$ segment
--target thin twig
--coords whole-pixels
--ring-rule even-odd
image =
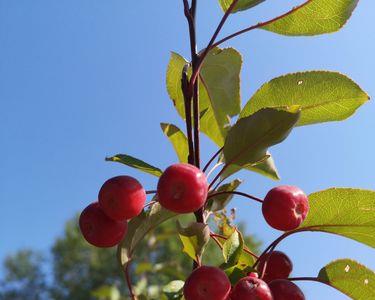
[[[269,25],[289,15],[297,11],[305,6],[315,0],[309,0],[304,3],[300,5],[293,8],[287,12],[281,15],[267,21],[258,23],[242,30],[236,32],[226,37],[225,37],[212,45],[208,51],[215,47],[216,47],[225,42],[237,36],[250,31],[256,29]]]
[[[263,200],[261,199],[246,193],[241,192],[237,191],[219,191],[221,192],[216,192],[209,195],[207,199],[209,199],[219,195],[228,194],[238,195],[251,199],[260,203],[263,203]]]
[[[219,162],[215,164],[207,174],[206,177],[209,178],[212,173],[220,166],[224,163],[223,162]]]
[[[192,76],[191,75],[190,85],[194,84],[199,74],[201,68],[206,57],[211,49],[214,48],[213,45],[214,44],[216,39],[225,23],[227,19],[233,10],[235,6],[239,0],[233,0],[233,2],[232,3],[223,16],[216,29],[212,37],[207,46],[199,57],[199,62],[197,66],[196,70],[194,70]]]
[[[217,157],[218,157],[223,150],[223,147],[221,147],[211,158],[206,164],[203,169],[203,172],[207,172],[206,171],[210,165],[216,158]]]
[[[155,190],[148,190],[147,189],[146,194],[155,194],[158,192]]]
[[[127,285],[129,290],[129,294],[132,300],[136,300],[136,298],[133,291],[132,286],[130,275],[129,269],[130,265],[130,262],[128,262],[125,267],[124,270],[125,277]]]
[[[214,233],[212,233],[211,231],[210,236],[216,243],[218,243],[220,248],[222,249],[222,246],[220,242],[217,238],[221,238],[227,240],[228,238],[222,235]],[[247,248],[244,248],[243,251],[249,254],[255,258],[257,259],[259,257]]]
[[[189,95],[188,88],[189,84],[188,83],[188,77],[187,73],[188,65],[185,65],[185,66],[182,73],[181,86],[184,97],[185,111],[185,119],[187,132],[188,146],[189,150],[188,159],[188,163],[193,164],[194,164],[194,148],[193,141],[192,128],[191,101],[191,95]]]

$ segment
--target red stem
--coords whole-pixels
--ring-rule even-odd
[[[211,233],[210,236],[219,246],[222,250],[222,246],[220,242],[217,238],[221,238],[227,240],[228,238],[222,235],[217,234],[213,233]],[[249,254],[255,258],[258,259],[258,256],[249,250],[250,249],[244,248],[243,251]]]
[[[267,21],[256,24],[242,30],[236,32],[224,38],[213,44],[209,50],[210,50],[215,47],[216,47],[230,39],[247,32],[255,29],[260,28],[275,22],[297,11],[305,6],[315,0],[309,0],[304,3],[300,5],[295,7],[287,12],[281,15]]]
[[[136,298],[133,291],[131,281],[129,270],[130,262],[128,262],[125,267],[124,270],[126,282],[129,290],[129,294],[132,300],[136,300]]]
[[[263,200],[249,194],[237,191],[220,191],[222,192],[218,192],[210,194],[207,199],[209,199],[219,195],[228,194],[238,195],[251,199],[260,203],[263,203]]]
[[[223,149],[223,147],[221,147],[211,158],[206,164],[204,168],[203,167],[203,172],[206,172],[211,163],[215,160],[215,158],[219,156]]]

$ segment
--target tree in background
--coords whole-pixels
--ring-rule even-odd
[[[49,256],[45,255],[33,250],[21,250],[14,254],[7,257],[4,262],[4,277],[1,282],[0,289],[0,300],[45,300],[49,299],[60,300],[91,300],[95,299],[112,300],[125,299],[128,292],[123,283],[123,274],[117,263],[113,258],[116,254],[114,249],[101,249],[90,246],[82,237],[77,224],[76,217],[66,223],[63,235],[54,242]],[[149,299],[162,299],[161,287],[176,279],[183,279],[188,275],[191,262],[188,256],[180,255],[182,245],[176,233],[176,220],[171,220],[158,227],[141,242],[136,261],[133,265],[134,279],[138,284],[135,288]],[[216,264],[222,260],[221,253],[214,244],[208,244],[210,255],[204,256],[204,261],[209,264]],[[245,239],[247,244],[253,251],[257,252],[259,243],[253,238],[248,235]],[[221,213],[217,218],[217,225],[222,226],[227,222],[232,222],[233,216],[227,217]],[[182,216],[178,219],[182,224],[190,221],[190,216]],[[241,225],[241,231],[245,227]]]

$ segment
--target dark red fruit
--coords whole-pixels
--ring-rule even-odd
[[[146,193],[142,186],[136,179],[129,176],[117,176],[106,181],[101,188],[99,192],[99,204],[104,213],[113,220],[122,221],[130,219],[140,214],[143,209],[146,199]]]
[[[94,246],[103,248],[112,247],[118,244],[123,238],[127,231],[127,223],[123,221],[115,221],[106,216],[100,208],[98,202],[94,202],[85,208],[81,214],[79,220],[79,224],[82,234],[87,241]]]
[[[302,190],[297,187],[291,186],[280,186],[270,190],[264,200],[262,207],[262,211],[265,219],[270,226],[278,230],[287,231],[295,229],[303,222],[307,215],[309,208],[308,198]]]
[[[193,271],[186,281],[183,289],[185,300],[226,300],[231,290],[231,285],[227,276],[221,269],[214,267],[205,266],[201,266]]]
[[[271,254],[267,254],[261,257],[259,263],[258,267],[258,271],[262,274],[265,266],[265,262],[267,261],[267,263],[264,275],[262,279],[266,282],[270,282],[276,279],[284,279],[288,278],[293,269],[293,265],[291,261],[288,256],[284,253],[280,251],[273,251]]]
[[[267,284],[262,280],[255,277],[251,277],[247,276],[249,277],[245,277],[238,281],[233,290],[230,297],[231,300],[272,300],[273,298],[270,290]]]
[[[269,287],[271,290],[274,300],[305,300],[305,297],[303,293],[297,285],[296,286],[293,282],[283,279],[273,280],[269,285]]]
[[[208,188],[207,180],[205,174],[199,169],[192,165],[179,163],[180,164],[175,164],[167,168],[159,179],[157,190],[158,200],[163,207],[171,211],[178,213],[190,213],[195,211],[202,207],[206,201]]]

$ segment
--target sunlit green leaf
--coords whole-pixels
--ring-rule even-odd
[[[232,12],[234,13],[240,11],[246,10],[255,6],[265,1],[266,0],[239,0],[234,9]],[[219,2],[224,12],[226,12],[233,2],[233,0],[219,0]]]
[[[115,286],[103,286],[99,288],[92,292],[92,296],[99,300],[119,300],[121,299],[121,295],[119,289]]]
[[[199,81],[201,122],[200,127],[202,131],[220,147],[224,144],[224,140],[230,126],[230,118],[239,114],[241,105],[240,100],[240,74],[242,63],[241,55],[235,49],[231,48],[222,49],[216,48],[209,52],[201,69]],[[181,117],[185,120],[184,99],[181,89],[181,81],[182,71],[184,67],[188,62],[181,56],[175,53],[172,53],[167,72],[167,87],[168,93],[173,102],[176,109]],[[188,73],[191,74],[191,68]]]
[[[375,299],[375,273],[371,270],[355,261],[348,259],[341,259],[332,262],[320,270],[318,278],[321,281],[344,293],[352,299],[357,300],[364,300]]]
[[[229,238],[224,242],[223,247],[223,253],[225,265],[225,269],[229,268],[236,265],[238,263],[242,253],[244,247],[244,243],[242,235],[239,231],[235,230]]]
[[[118,247],[118,259],[122,266],[126,265],[132,257],[135,249],[139,243],[145,236],[149,232],[155,228],[160,224],[173,217],[178,215],[174,213],[161,207],[160,203],[154,203],[148,211],[144,211],[138,216],[130,220],[128,224],[128,230],[126,235]]]
[[[172,281],[163,287],[163,293],[166,294],[168,300],[181,299],[181,298],[183,295],[183,291],[184,281],[179,280],[176,280]]]
[[[168,138],[172,144],[180,162],[187,163],[188,154],[189,154],[188,142],[187,138],[183,132],[176,126],[172,124],[165,123],[161,123],[161,127],[163,131],[163,132]]]
[[[159,177],[162,175],[162,171],[158,168],[151,165],[143,161],[128,155],[122,154],[118,154],[112,157],[108,157],[107,156],[106,161],[118,162],[139,170],[150,174]]]
[[[186,227],[182,227],[178,221],[177,226],[179,235],[183,245],[183,251],[193,259],[197,261],[197,258],[201,256],[210,238],[210,230],[207,224],[193,222]]]
[[[245,166],[259,161],[267,155],[268,148],[283,141],[289,134],[294,125],[297,123],[300,115],[299,111],[287,111],[271,109],[266,108],[259,111],[250,116],[238,120],[238,121],[231,129],[227,137],[224,148],[224,156],[227,164],[233,163],[239,166]]]
[[[297,126],[332,121],[338,121],[343,120],[349,117],[363,104],[370,98],[359,86],[346,76],[336,72],[318,71],[305,72],[289,74],[276,78],[265,84],[257,91],[245,106],[239,117],[245,117],[250,115],[263,108],[286,108],[297,104],[301,110],[301,116]]]
[[[343,27],[351,16],[359,1],[360,0],[306,0],[303,7],[272,23],[262,27],[263,29],[284,35],[295,36],[308,36],[334,32],[337,31]]]
[[[307,218],[297,230],[319,231],[341,235],[355,240],[375,248],[375,191],[344,188],[334,188],[314,193],[309,196],[310,209]]]

